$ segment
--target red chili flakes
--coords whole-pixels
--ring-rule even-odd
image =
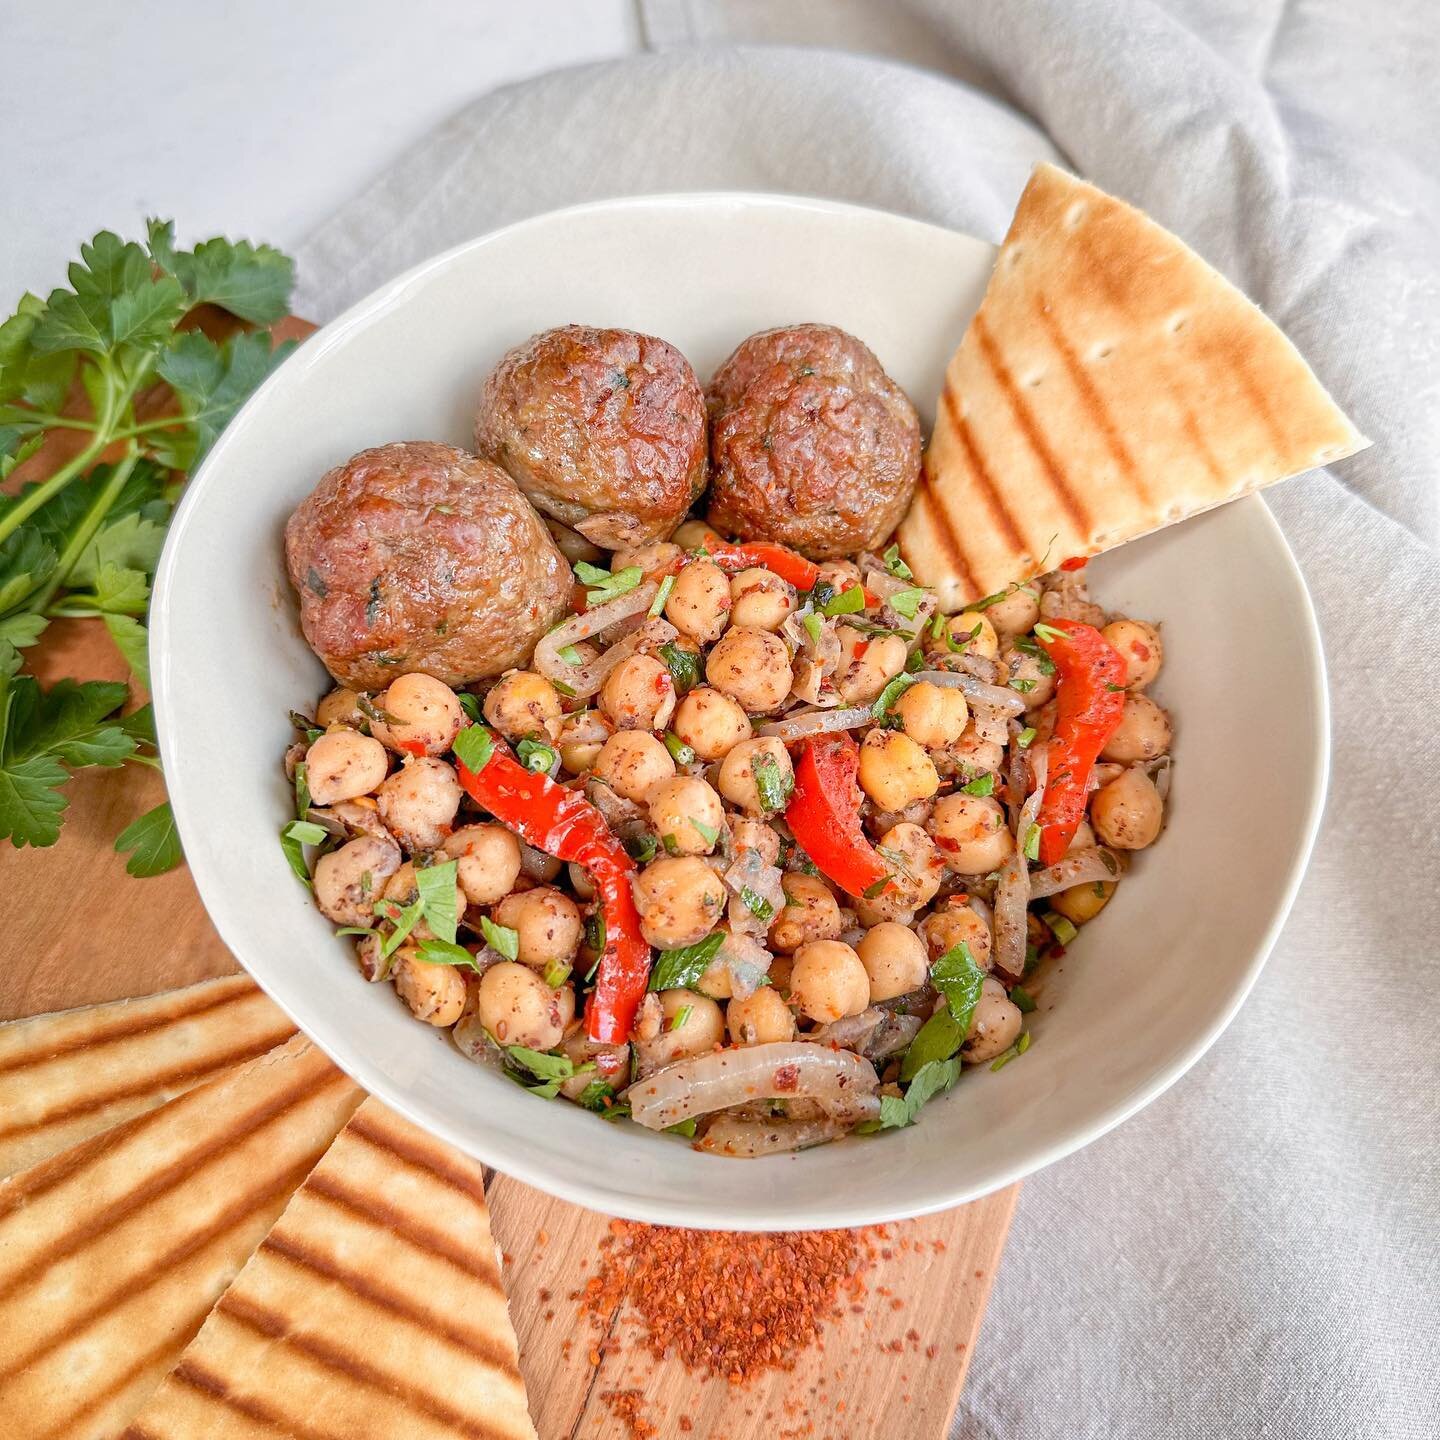
[[[600,1397],[625,1427],[630,1440],[649,1440],[659,1434],[658,1428],[645,1417],[643,1409],[643,1392],[638,1389],[603,1391]]]
[[[785,1093],[794,1092],[798,1087],[799,1074],[798,1065],[788,1064],[777,1067],[774,1077],[774,1086],[776,1090]]]
[[[853,658],[857,660],[861,659],[868,650],[871,642],[866,638],[856,642],[853,652]]]
[[[577,1296],[580,1309],[602,1333],[611,1331],[619,1312],[627,1310],[634,1341],[659,1359],[673,1352],[688,1369],[740,1384],[762,1370],[793,1368],[801,1351],[818,1341],[824,1326],[864,1293],[863,1273],[874,1256],[869,1233],[860,1230],[762,1234],[703,1232],[615,1221],[600,1246],[598,1270]]]
[[[1061,562],[1058,568],[1064,571],[1072,572],[1084,569],[1088,562],[1087,557],[1071,557]]]

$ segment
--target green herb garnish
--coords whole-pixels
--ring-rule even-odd
[[[583,657],[575,645],[567,645],[556,652],[558,658],[568,665],[573,666],[581,666],[584,662]]]
[[[963,793],[982,798],[991,796],[994,790],[995,780],[994,774],[987,772],[962,787]]]
[[[1032,631],[1040,640],[1050,643],[1069,639],[1070,637],[1066,631],[1042,621],[1035,624]]]
[[[467,967],[479,970],[471,953],[457,943],[436,939],[420,940],[416,947],[417,958],[426,963]]]
[[[558,754],[552,747],[540,741],[527,737],[518,743],[516,749],[517,758],[524,767],[533,773],[548,775],[552,773],[559,762]]]
[[[855,584],[833,596],[818,607],[824,615],[832,617],[857,613],[866,609],[863,585]]]
[[[692,817],[689,822],[706,844],[712,846],[718,841],[720,830]]]
[[[465,767],[473,773],[477,773],[489,763],[495,748],[494,737],[484,725],[473,724],[459,731],[453,744],[453,752]]]
[[[1027,830],[1023,844],[1023,852],[1026,858],[1032,860],[1038,860],[1041,835],[1040,825],[1032,823]]]
[[[747,886],[742,886],[740,893],[740,898],[745,906],[759,920],[767,923],[774,917],[774,905],[767,899],[759,895]]]
[[[659,843],[655,835],[648,832],[626,838],[622,843],[628,854],[640,864],[645,864],[655,857]]]
[[[677,765],[687,765],[693,763],[697,757],[694,749],[673,732],[667,731],[663,737],[665,746]]]
[[[1016,743],[1019,748],[1024,749],[1029,747],[1036,737],[1037,732],[1034,727],[1025,727],[1016,737]]]
[[[1010,992],[1010,1000],[1024,1013],[1032,1013],[1037,1008],[1034,1000],[1026,990],[1019,986],[1015,986]]]
[[[668,1031],[676,1031],[682,1028],[693,1012],[693,1005],[687,1004],[682,1006],[670,1019],[666,1027]]]
[[[893,544],[884,551],[882,559],[886,569],[892,576],[904,580],[913,579],[913,572],[901,557],[898,544]]]
[[[901,673],[892,678],[886,685],[871,707],[871,715],[878,722],[884,722],[890,710],[899,699],[915,682],[912,676],[906,673]]]
[[[517,960],[519,939],[517,930],[497,923],[482,915],[480,924],[483,936],[489,945],[508,960],[513,961]]]
[[[633,590],[640,585],[645,575],[640,566],[628,566],[614,573],[582,561],[574,566],[576,577],[589,587],[586,597],[587,608],[593,609]]]
[[[689,946],[660,952],[652,968],[648,988],[653,991],[692,987],[710,966],[725,940],[725,932],[717,930],[698,942]]]
[[[467,691],[459,691],[457,695],[457,699],[464,713],[472,723],[478,724],[481,719],[481,707],[478,698],[473,694]]]
[[[1069,919],[1053,911],[1047,911],[1041,917],[1056,939],[1063,946],[1069,946],[1078,935],[1078,929]]]
[[[543,982],[552,989],[557,989],[568,980],[572,972],[572,967],[566,962],[555,960],[548,963],[542,973]]]
[[[920,1067],[912,1077],[904,1097],[882,1096],[880,1114],[877,1129],[900,1128],[914,1123],[919,1110],[933,1098],[952,1089],[960,1077],[962,1061],[957,1057],[944,1060],[931,1060]]]
[[[820,616],[813,611],[807,611],[799,617],[813,645],[818,647],[820,643],[822,634],[822,622]]]
[[[655,597],[647,613],[650,618],[659,617],[662,613],[675,584],[676,577],[672,574],[664,577],[661,581]]]
[[[683,694],[700,683],[701,675],[701,659],[698,653],[684,649],[672,641],[660,645],[658,653],[666,664],[678,694]]]
[[[926,596],[926,591],[920,587],[912,587],[897,592],[889,597],[885,602],[892,610],[908,619],[915,619],[919,606]]]
[[[784,810],[793,792],[793,774],[781,770],[780,766],[774,755],[761,751],[752,761],[751,768],[761,806],[767,814],[772,814]]]

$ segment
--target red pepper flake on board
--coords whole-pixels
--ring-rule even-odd
[[[1059,569],[1068,572],[1073,572],[1081,570],[1087,565],[1088,561],[1087,557],[1071,557],[1061,562]]]
[[[658,1428],[646,1418],[643,1412],[643,1392],[637,1388],[602,1392],[600,1397],[625,1427],[630,1440],[650,1440],[659,1433]]]
[[[602,1334],[610,1332],[618,1313],[628,1306],[636,1321],[635,1340],[658,1360],[673,1352],[688,1369],[741,1384],[763,1370],[792,1369],[802,1351],[818,1341],[825,1325],[864,1293],[863,1275],[875,1254],[870,1232],[845,1230],[764,1234],[703,1232],[614,1221],[600,1247],[598,1270],[573,1297]]]

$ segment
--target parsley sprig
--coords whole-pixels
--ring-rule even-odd
[[[188,322],[199,305],[216,306],[252,326],[266,326],[287,314],[294,270],[289,259],[270,247],[216,239],[179,251],[171,222],[150,221],[144,245],[102,231],[83,247],[63,286],[43,300],[27,293],[0,329],[0,485],[58,435],[65,458],[43,479],[31,479],[0,498],[0,836],[18,846],[55,844],[67,804],[63,789],[72,771],[90,765],[117,766],[128,760],[156,765],[148,718],[119,718],[127,686],[65,679],[44,693],[33,678],[19,675],[21,650],[38,642],[52,617],[101,620],[140,686],[148,685],[144,617],[166,527],[176,500],[178,473],[193,470],[238,408],[288,349],[258,330],[215,341]],[[158,874],[181,859],[169,806],[164,805],[133,822],[118,840],[133,875]]]

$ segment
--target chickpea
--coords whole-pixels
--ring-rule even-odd
[[[670,571],[683,557],[684,553],[680,545],[665,541],[658,541],[636,546],[625,547],[612,554],[611,571],[616,574],[625,569],[638,567],[642,570],[645,581],[653,580]]]
[[[476,906],[496,903],[512,890],[521,870],[521,846],[514,834],[500,824],[475,824],[461,827],[447,837],[441,846],[441,854],[457,861],[457,880],[468,902]]]
[[[925,681],[916,683],[905,690],[892,709],[901,721],[904,734],[928,749],[940,749],[960,741],[969,717],[968,704],[962,691]]]
[[[727,960],[718,956],[710,962],[693,987],[714,1000],[729,1000],[733,993],[733,976]],[[720,927],[728,930],[728,926]]]
[[[749,568],[741,571],[730,579],[732,606],[730,622],[733,626],[757,628],[776,631],[797,607],[797,599],[794,587],[773,572],[763,568]]]
[[[373,734],[390,749],[407,754],[438,756],[449,750],[466,719],[464,710],[451,687],[427,674],[413,673],[397,677],[376,702],[376,709],[389,718],[372,726]]]
[[[671,539],[673,543],[687,551],[703,548],[711,548],[721,542],[722,537],[705,522],[693,519],[682,522],[672,535]]]
[[[1030,583],[1006,592],[1002,598],[985,607],[983,613],[999,637],[1008,638],[1029,633],[1040,618],[1039,585]]]
[[[923,748],[903,732],[886,729],[876,726],[867,733],[860,749],[859,764],[859,784],[874,803],[884,810],[898,811],[914,801],[927,799],[938,791],[939,777],[935,767]]]
[[[870,1004],[870,985],[865,967],[853,947],[835,940],[818,940],[803,946],[794,954],[791,976],[791,997],[802,1013],[817,1022],[826,1023],[861,1013]]]
[[[994,626],[984,612],[968,610],[950,617],[945,623],[943,636],[936,638],[928,627],[924,644],[928,652],[954,653],[962,652],[989,658],[997,658],[999,651],[999,640]]]
[[[680,701],[672,721],[672,728],[682,741],[694,749],[698,757],[707,761],[721,759],[737,744],[749,738],[752,733],[751,723],[745,712],[735,700],[718,690],[703,686],[692,690]]]
[[[551,989],[535,971],[517,962],[502,961],[490,967],[480,979],[476,1001],[476,1013],[482,1026],[504,1046],[522,1046],[541,1051],[551,1051],[561,1042],[565,1027],[565,1004],[562,992]],[[573,990],[569,1006],[573,1015]]]
[[[837,939],[842,932],[843,923],[838,903],[833,893],[821,878],[795,872],[782,875],[782,888],[786,897],[786,904],[772,920],[768,937],[771,948],[784,952],[793,952],[812,942]]]
[[[728,1006],[726,1016],[730,1038],[736,1045],[750,1045],[787,1041],[793,1038],[795,1031],[794,1015],[772,984],[758,988],[749,997],[732,999]]]
[[[659,997],[663,1018],[660,1034],[646,1044],[647,1058],[664,1065],[686,1057],[705,1053],[724,1043],[725,1029],[724,1014],[713,999],[689,989],[674,989],[661,992]]]
[[[353,729],[361,729],[368,721],[359,708],[357,692],[350,688],[340,687],[329,692],[316,706],[315,721],[317,726],[324,729],[337,724],[347,726]]]
[[[652,861],[634,882],[643,935],[650,944],[660,949],[673,949],[696,943],[707,935],[724,912],[727,898],[724,884],[712,868],[698,857],[666,857]]]
[[[773,957],[768,971],[772,988],[784,998],[789,995],[793,961],[791,955],[777,955]]]
[[[905,640],[898,636],[868,637],[852,626],[841,625],[837,632],[841,653],[834,677],[834,683],[842,701],[847,705],[867,704],[875,700],[890,680],[903,671],[908,654]]]
[[[783,809],[785,797],[793,785],[793,765],[783,742],[773,736],[742,741],[729,751],[721,765],[717,779],[719,790],[724,797],[752,817],[762,817],[774,812],[762,799],[756,777],[756,767],[769,774],[774,783],[773,799],[781,799],[775,810]]]
[[[892,885],[890,893],[906,908],[916,910],[928,903],[936,894],[946,866],[936,845],[921,826],[910,822],[901,822],[885,832],[879,839],[878,846],[882,855],[892,867]]]
[[[1140,690],[1152,683],[1159,673],[1163,659],[1163,647],[1158,630],[1145,622],[1123,619],[1104,625],[1101,634],[1121,656],[1126,666],[1125,687],[1129,690]]]
[[[946,772],[960,775],[969,780],[986,773],[999,773],[1004,765],[1004,748],[999,742],[981,739],[972,720],[960,738],[937,757],[937,766],[943,766]]]
[[[623,1089],[629,1078],[630,1052],[628,1045],[620,1046],[600,1044],[589,1040],[583,1027],[577,1027],[566,1034],[560,1048],[579,1072],[560,1084],[559,1094],[570,1100],[577,1100],[587,1087],[598,1078],[604,1080],[616,1090]],[[593,1068],[582,1068],[591,1064]]]
[[[1048,902],[1051,908],[1077,925],[1083,925],[1100,913],[1113,895],[1117,887],[1115,883],[1098,881],[1071,887],[1052,896]]]
[[[1125,770],[1120,776],[1095,792],[1090,801],[1090,818],[1097,836],[1103,844],[1125,850],[1142,849],[1153,843],[1160,833],[1163,817],[1163,802],[1153,782],[1139,768]]]
[[[368,926],[373,919],[373,903],[380,898],[386,883],[402,866],[401,852],[394,839],[387,835],[362,835],[321,856],[316,865],[313,877],[316,905],[327,918],[339,926]]]
[[[731,601],[729,580],[718,566],[706,559],[691,560],[680,570],[665,606],[665,617],[682,632],[704,645],[719,638],[728,621]]]
[[[419,889],[416,877],[416,867],[412,861],[406,861],[385,884],[382,897],[401,906],[408,906],[418,898]],[[437,938],[426,921],[422,919],[413,926],[410,937],[417,941]],[[463,918],[467,907],[467,901],[463,889],[456,883],[456,918]]]
[[[531,671],[515,670],[505,675],[491,688],[484,700],[483,711],[485,719],[508,739],[515,740],[535,735],[556,736],[563,716],[560,696],[548,679]]]
[[[466,1001],[466,986],[464,976],[453,966],[428,963],[420,959],[418,948],[408,945],[401,945],[392,974],[396,991],[417,1019],[436,1027],[450,1027],[460,1019]]]
[[[706,855],[712,852],[725,823],[723,806],[719,794],[705,781],[696,777],[679,776],[661,784],[651,793],[648,804],[651,827],[662,838],[667,854],[690,855]]]
[[[583,935],[583,924],[577,904],[562,892],[550,886],[539,887],[509,895],[494,908],[494,921],[517,932],[518,941],[517,961],[542,971],[552,965],[570,964],[574,959]]]
[[[1015,1042],[1022,1028],[1023,1014],[1010,1000],[1002,984],[994,978],[986,977],[972,1016],[968,1036],[961,1050],[962,1059],[967,1063],[978,1064],[995,1059]]]
[[[899,886],[893,885],[879,894],[871,897],[852,897],[850,903],[859,924],[867,928],[883,923],[892,922],[909,926],[915,919],[915,910],[911,896]]]
[[[1034,710],[1048,703],[1055,693],[1058,679],[1054,664],[1048,659],[1008,645],[999,657],[1006,673],[1001,678],[1001,682],[1016,692],[1024,702],[1027,711]]]
[[[838,594],[860,583],[862,579],[858,565],[849,560],[834,560],[820,563],[818,580],[828,584]]]
[[[521,841],[521,872],[523,877],[535,883],[548,883],[556,877],[564,866],[563,861]]]
[[[666,747],[651,734],[641,731],[622,731],[613,735],[604,743],[592,767],[592,775],[606,782],[619,795],[638,804],[646,803],[649,796],[658,785],[676,775],[675,763]]]
[[[388,757],[380,741],[347,728],[335,728],[321,735],[306,751],[307,783],[312,801],[322,806],[355,799],[376,790],[385,779],[389,766]]]
[[[780,837],[773,828],[762,820],[745,817],[737,817],[731,820],[732,845],[737,852],[749,849],[757,851],[765,863],[771,865],[778,864],[780,855]]]
[[[789,653],[783,641],[768,631],[750,627],[732,626],[711,650],[707,659],[705,673],[711,686],[732,698],[751,714],[768,712],[780,706],[789,695],[794,679]]]
[[[934,803],[933,797],[914,801],[897,811],[889,811],[874,809],[864,819],[865,828],[873,835],[878,837],[902,822],[909,822],[923,827],[933,813]]]
[[[585,710],[566,716],[561,724],[557,738],[557,745],[563,767],[575,774],[582,774],[591,769],[604,744],[614,731],[608,721],[598,710]]]
[[[939,799],[927,828],[942,853],[946,867],[958,874],[984,874],[999,868],[1014,851],[1014,842],[1001,805],[994,798],[971,796],[960,791]]]
[[[381,817],[394,836],[412,853],[436,850],[449,833],[461,800],[461,790],[453,766],[431,757],[407,758],[402,767],[381,784],[376,797]]]
[[[991,927],[986,920],[966,903],[952,903],[933,912],[922,921],[919,927],[932,959],[937,959],[963,942],[967,947],[976,965],[984,971],[991,967],[992,941]]]
[[[675,711],[676,699],[674,683],[667,666],[652,654],[634,654],[621,661],[607,676],[600,692],[599,706],[619,730],[663,731]]]
[[[1126,696],[1120,722],[1101,752],[1101,758],[1126,764],[1154,758],[1168,751],[1171,741],[1171,728],[1167,713],[1145,694],[1133,693]]]
[[[869,929],[856,949],[869,979],[869,998],[872,1003],[908,994],[921,988],[928,979],[929,963],[925,942],[909,927],[892,922],[884,922]]]

